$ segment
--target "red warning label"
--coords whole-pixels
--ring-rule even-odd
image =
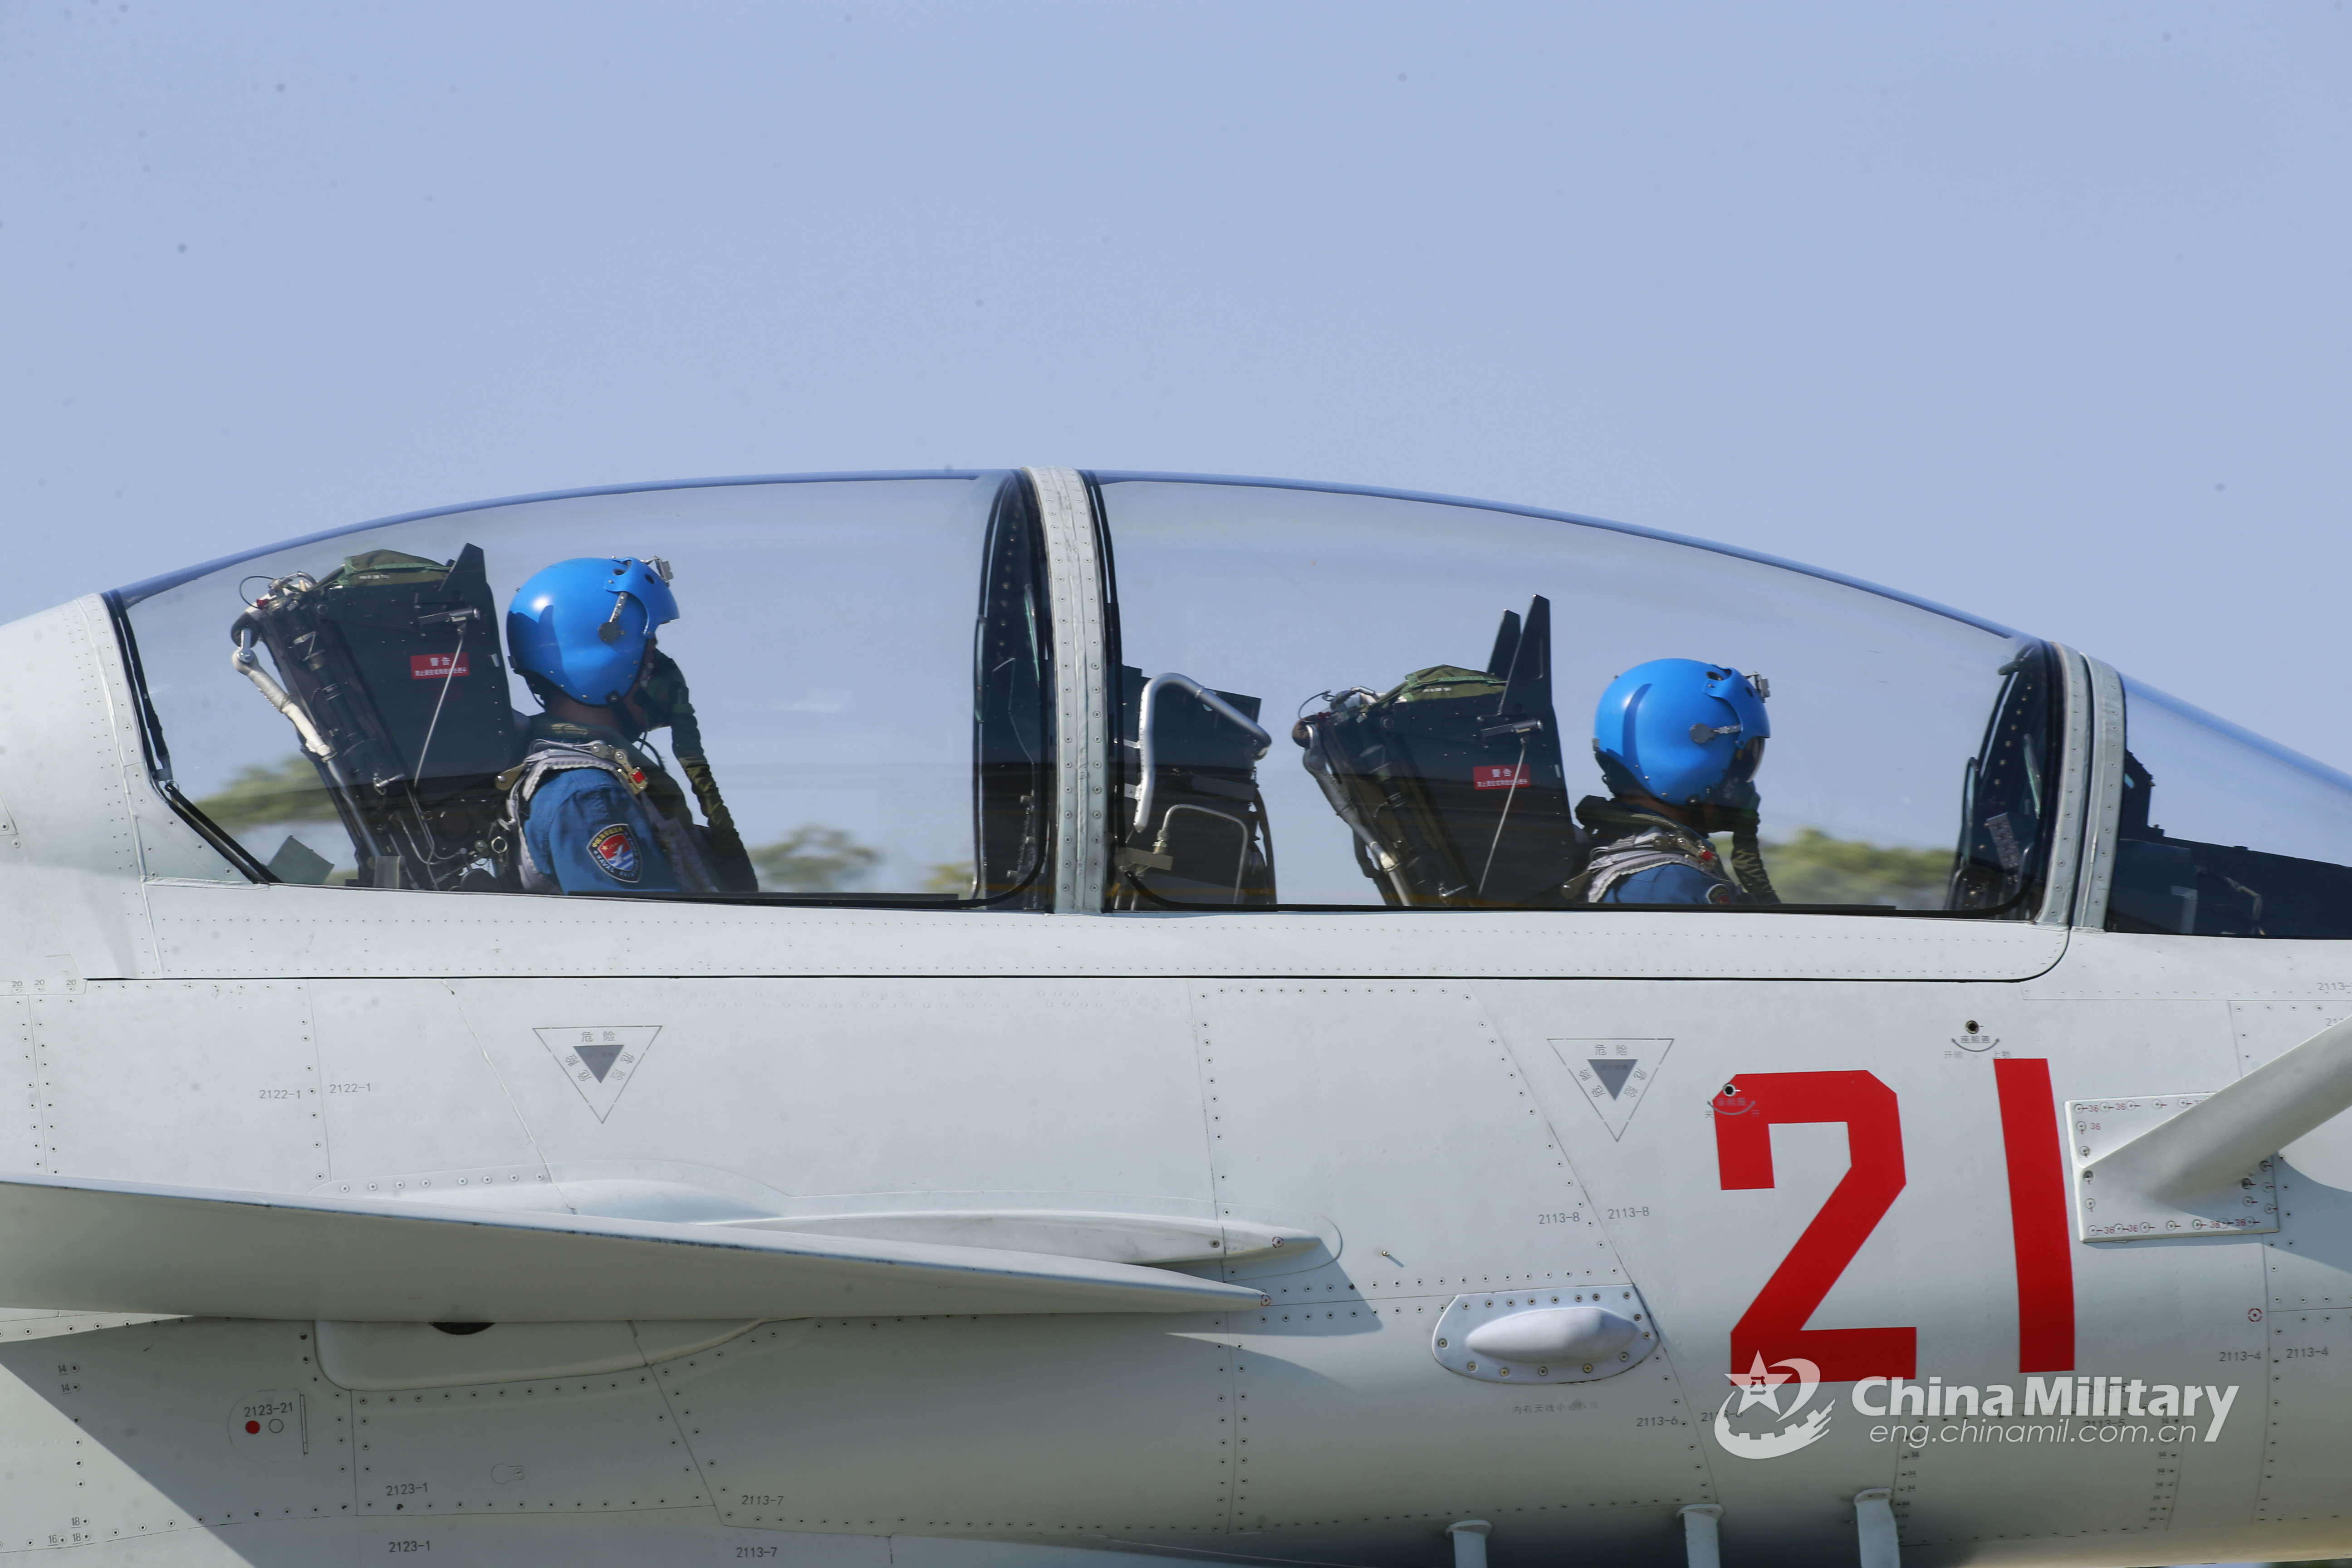
[[[454,655],[430,654],[410,656],[412,679],[446,679],[468,676],[470,662],[469,656],[460,653]]]
[[[1526,764],[1522,763],[1516,766],[1505,764],[1483,764],[1475,766],[1473,772],[1474,787],[1480,790],[1526,787],[1530,784]]]

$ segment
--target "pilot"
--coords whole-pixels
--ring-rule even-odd
[[[1568,886],[1570,902],[1640,904],[1777,904],[1757,841],[1759,795],[1753,781],[1770,730],[1764,704],[1769,686],[1727,665],[1669,658],[1643,663],[1619,677],[1603,691],[1595,719],[1594,752],[1612,796],[1585,798],[1577,809],[1594,846],[1585,867]],[[1727,868],[1710,836],[1727,831],[1733,835],[1732,866]]]
[[[530,721],[524,759],[499,780],[508,794],[509,831],[519,828],[518,865],[525,890],[571,893],[748,890],[756,883],[701,756],[698,730],[677,665],[656,648],[656,628],[679,616],[667,562],[623,557],[568,559],[545,568],[523,584],[509,605],[506,627],[512,661],[545,710]],[[666,726],[701,796],[710,827],[698,826],[681,786],[636,744],[648,731]]]

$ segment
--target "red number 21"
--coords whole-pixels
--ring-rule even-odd
[[[1848,1130],[1849,1170],[1731,1331],[1731,1368],[1744,1371],[1759,1354],[1766,1363],[1798,1356],[1816,1363],[1823,1382],[1917,1375],[1915,1328],[1812,1330],[1804,1326],[1906,1184],[1899,1114],[1895,1092],[1867,1070],[1744,1075],[1713,1101],[1721,1186],[1725,1190],[1769,1189],[1775,1185],[1769,1131],[1773,1125],[1839,1121]],[[1993,1062],[2010,1188],[2019,1310],[2018,1369],[2024,1373],[2068,1370],[2075,1363],[2074,1309],[2063,1172],[2047,1060],[2026,1058]]]

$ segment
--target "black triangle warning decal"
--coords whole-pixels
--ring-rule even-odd
[[[602,1083],[605,1080],[615,1060],[621,1053],[622,1046],[615,1044],[583,1045],[574,1047],[577,1056],[593,1075],[597,1082]]]
[[[1598,1039],[1552,1039],[1547,1042],[1556,1061],[1571,1077],[1579,1092],[1591,1103],[1613,1139],[1621,1137],[1665,1059],[1673,1042],[1669,1037]]]
[[[535,1032],[600,1122],[606,1120],[660,1031],[660,1026],[599,1026],[538,1028]]]
[[[1589,1058],[1588,1065],[1600,1079],[1612,1100],[1621,1098],[1627,1080],[1637,1063],[1631,1059]]]

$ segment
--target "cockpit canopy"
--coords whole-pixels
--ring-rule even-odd
[[[1741,907],[2028,920],[2040,913],[2058,804],[2066,679],[2056,649],[1965,616],[1781,563],[1610,524],[1478,503],[1305,485],[1121,473],[1088,475],[1097,581],[1055,576],[1032,480],[1005,471],[725,482],[541,498],[429,513],[317,536],[134,586],[111,596],[146,694],[152,749],[184,811],[257,879],[383,888],[519,891],[512,778],[541,704],[513,669],[502,626],[517,585],[556,561],[630,556],[673,572],[679,617],[658,631],[681,688],[663,700],[644,753],[678,774],[692,831],[740,847],[741,877],[701,897],[1012,910],[1051,907],[1061,814],[1053,593],[1099,595],[1100,643],[1061,667],[1102,671],[1105,772],[1101,907],[1111,911],[1589,908],[1597,861],[1627,822],[1595,753],[1596,705],[1620,675],[1664,660],[1703,672],[1685,760],[1721,752],[1720,811],[1687,816],[1680,852]],[[2129,691],[2130,762],[2109,921],[2116,929],[2243,935],[2352,935],[2352,784],[2135,685]]]
[[[1769,688],[1772,742],[1755,776],[1764,879],[1782,907],[2029,917],[2036,904],[2055,782],[2058,668],[2044,645],[1977,621],[1781,563],[1602,524],[1490,506],[1307,486],[1107,473],[1096,477],[1115,565],[1117,657],[1125,672],[1118,759],[1126,795],[1113,877],[1113,907],[1564,907],[1596,833],[1588,804],[1610,793],[1593,752],[1596,704],[1618,675],[1656,658],[1718,661]],[[1155,708],[1147,694],[1176,676],[1212,690],[1274,739],[1251,774],[1255,733],[1163,684]],[[1146,759],[1153,723],[1183,724],[1199,765],[1166,742]]]
[[[2126,746],[2105,925],[2113,931],[2187,935],[2352,939],[2352,779],[2137,681],[2126,680]]]
[[[269,876],[309,883],[495,891],[520,889],[509,779],[541,703],[512,667],[503,635],[509,602],[523,581],[553,563],[593,554],[658,560],[674,572],[680,618],[659,629],[658,647],[683,679],[684,717],[646,737],[647,754],[675,775],[702,831],[722,812],[750,864],[730,896],[1029,908],[1044,880],[1051,753],[1050,628],[1033,498],[1025,482],[1002,472],[865,479],[709,484],[546,498],[422,515],[322,535],[124,590],[118,595],[148,691],[162,762],[189,808]]]

